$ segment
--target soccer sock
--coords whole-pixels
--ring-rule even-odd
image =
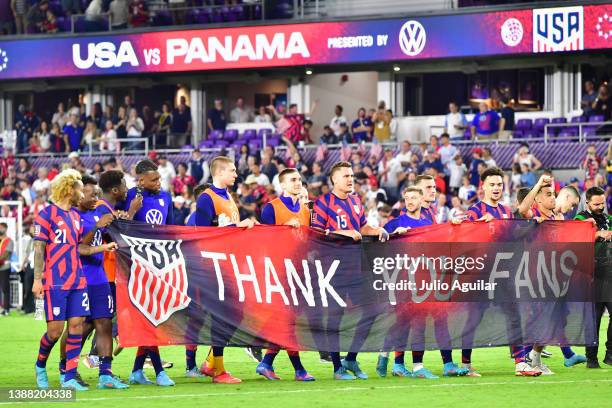
[[[403,352],[395,352],[394,355],[394,363],[404,365],[405,363],[405,353]]]
[[[341,362],[340,353],[338,352],[330,352],[330,356],[332,360],[334,372],[338,371],[342,366]]]
[[[443,362],[443,364],[452,363],[452,351],[450,350],[440,350],[440,352]]]
[[[295,351],[287,351],[287,353],[296,373],[298,371],[305,370],[301,362],[300,355],[299,357],[299,352]]]
[[[216,357],[222,357],[224,354],[224,347],[213,346],[212,348],[213,356]]]
[[[41,338],[38,355],[36,365],[41,368],[45,368],[50,353],[52,349],[56,342],[57,341],[51,341],[46,332]]]
[[[512,358],[514,358],[516,364],[520,363],[525,361],[525,357],[526,355],[525,351],[525,347],[518,345],[520,346],[511,346]]]
[[[67,337],[66,344],[66,367],[65,382],[75,378],[77,371],[81,349],[81,345],[82,335],[69,333]]]
[[[186,345],[185,347],[186,363],[186,368],[188,372],[196,367],[196,358],[197,346],[195,345]]]
[[[541,365],[541,352],[538,352],[534,350],[532,350],[531,354],[532,360],[531,365],[533,366],[537,366]]]
[[[561,350],[563,354],[564,358],[568,359],[574,356],[575,354],[571,348],[572,347],[566,346],[564,347],[560,347]]]
[[[462,352],[462,363],[465,364],[471,364],[471,361],[472,349],[463,349]]]
[[[268,349],[262,360],[262,363],[271,366],[273,365],[274,360],[278,353],[278,350],[276,350]]]
[[[60,359],[59,366],[59,370],[60,374],[65,374],[66,368],[66,359],[64,358],[62,359]]]
[[[422,364],[423,362],[424,351],[412,351],[412,356],[413,364]]]
[[[224,363],[224,357],[222,356],[215,356],[214,359],[214,375],[217,376],[225,372]]]
[[[348,352],[345,358],[346,361],[356,361],[357,355],[359,353],[352,352]]]
[[[390,353],[388,352],[380,352],[379,355],[380,357],[389,358]]]
[[[102,356],[104,357],[100,357],[99,370],[99,376],[107,375],[112,376],[112,368],[111,370],[112,362],[113,358],[109,356]]]
[[[147,350],[146,347],[138,347],[137,350],[132,372],[135,372],[143,369],[144,363],[146,359]]]
[[[164,371],[161,360],[159,350],[160,349],[156,346],[152,347],[148,347],[148,355],[150,358],[157,377],[160,372]]]

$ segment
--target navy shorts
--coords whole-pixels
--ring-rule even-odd
[[[114,311],[114,299],[112,295],[110,287],[108,283],[93,285],[89,285],[87,289],[88,290],[90,306],[90,315],[89,320],[92,320],[104,318],[112,318]]]
[[[81,317],[90,315],[90,308],[89,295],[86,289],[79,289],[65,290],[59,289],[48,289],[44,291],[46,321],[65,321],[73,317]]]

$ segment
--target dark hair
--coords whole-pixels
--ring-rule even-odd
[[[571,185],[567,185],[560,190],[560,192],[565,190],[570,192],[570,194],[579,199],[580,199],[580,194],[578,190],[573,186]]]
[[[196,200],[203,192],[209,188],[210,188],[211,184],[209,183],[204,183],[195,187],[193,193]]]
[[[183,167],[187,172],[188,168],[188,167],[186,163],[182,162],[181,162],[177,165],[177,169],[179,167]]]
[[[279,179],[278,177],[279,182],[283,182],[283,179],[288,175],[292,173],[295,173],[300,174],[298,170],[295,168],[287,168],[285,169],[279,173]]]
[[[517,203],[520,205],[529,193],[530,191],[530,189],[526,187],[522,187],[517,191],[516,200],[517,198]]]
[[[84,186],[87,185],[97,185],[97,183],[96,179],[88,175],[83,175],[82,178],[82,182]]]
[[[290,109],[296,107],[297,109],[297,104],[293,103],[289,105],[289,107]]]
[[[334,174],[342,168],[352,168],[352,166],[349,162],[345,161],[339,161],[334,164],[331,168],[329,172],[329,178],[332,179]]]
[[[99,185],[103,192],[106,193],[110,192],[113,188],[117,188],[121,185],[124,178],[124,172],[117,170],[108,170],[110,171],[103,172],[100,176],[99,181]]]
[[[586,192],[586,201],[590,201],[593,196],[596,196],[605,195],[605,191],[602,188],[598,187],[590,187]]]
[[[425,174],[420,174],[422,175],[418,175],[415,179],[414,184],[417,185],[422,181],[427,180],[435,180],[433,176]]]
[[[440,138],[450,138],[449,134],[447,133],[442,133],[440,136]]]
[[[504,171],[497,167],[490,167],[483,171],[481,175],[481,181],[484,182],[488,177],[493,176],[500,176],[503,180],[504,175]]]
[[[336,105],[337,106],[334,108],[338,109],[342,114],[343,110],[343,107],[340,105]]]
[[[0,222],[0,226],[6,228],[4,229],[8,229],[8,224],[3,222],[1,224]]]
[[[150,160],[146,159],[139,161],[136,166],[136,174],[138,175],[142,175],[148,172],[154,171],[158,171],[158,166]]]
[[[307,125],[307,124],[312,126],[313,124],[313,122],[311,120],[307,119],[305,120],[304,120],[303,124],[306,125]]]

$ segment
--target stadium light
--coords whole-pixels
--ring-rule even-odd
[[[400,66],[396,64],[397,65],[393,65],[393,71],[395,72],[399,72],[401,68],[400,67]]]
[[[308,75],[312,75],[313,73],[312,69],[310,68],[306,68],[305,72],[307,76]]]

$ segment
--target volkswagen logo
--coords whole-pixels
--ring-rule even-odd
[[[417,21],[412,20],[408,21],[401,27],[399,35],[399,44],[403,53],[409,56],[416,56],[422,52],[426,43],[426,32],[422,24]]]
[[[162,224],[163,218],[162,212],[156,209],[151,209],[146,213],[145,218],[146,222],[151,224],[155,224],[159,225]]]

